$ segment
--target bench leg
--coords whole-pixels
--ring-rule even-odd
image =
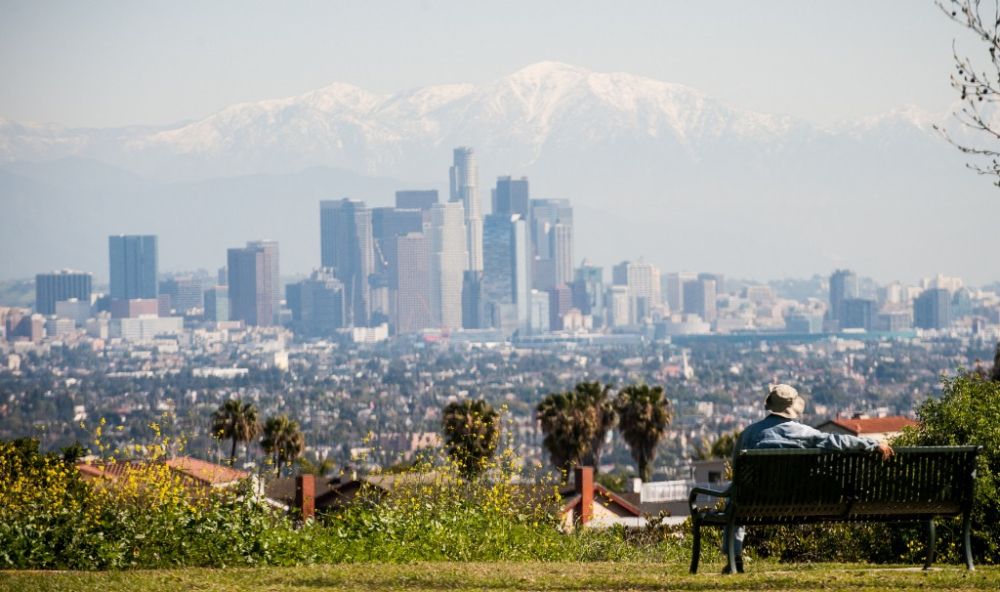
[[[701,548],[701,527],[700,522],[694,515],[692,518],[692,531],[693,537],[692,556],[690,568],[690,573],[696,575],[699,563]]]
[[[927,538],[926,557],[923,570],[929,570],[934,562],[936,553],[936,533],[934,519],[929,519],[927,525],[928,534]]]
[[[737,574],[736,555],[735,547],[736,543],[736,528],[735,524],[730,524],[726,530],[726,546],[728,565],[728,574]]]
[[[974,569],[973,559],[971,545],[971,512],[967,510],[963,516],[963,542],[966,565],[969,571],[973,571]]]

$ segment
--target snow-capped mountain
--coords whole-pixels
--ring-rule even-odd
[[[570,197],[576,209],[577,255],[605,264],[643,255],[668,270],[684,267],[763,277],[807,274],[842,265],[885,278],[910,278],[938,271],[979,273],[975,254],[1000,250],[1000,235],[989,225],[998,202],[989,181],[964,169],[965,157],[944,141],[933,125],[948,120],[909,107],[861,120],[823,127],[792,117],[758,113],[728,105],[691,88],[623,73],[602,73],[555,62],[541,62],[489,83],[434,85],[381,96],[341,82],[298,96],[232,105],[202,119],[168,126],[86,130],[0,120],[0,195],[17,215],[47,219],[47,226],[20,225],[0,237],[0,253],[34,241],[38,252],[59,250],[42,235],[86,237],[73,225],[87,219],[101,234],[143,230],[184,236],[180,266],[201,264],[202,254],[243,242],[252,234],[278,238],[294,272],[315,266],[317,234],[300,230],[314,222],[315,199],[349,195],[379,206],[391,202],[391,188],[446,187],[452,148],[473,145],[478,155],[484,212],[489,212],[489,188],[497,174],[529,175],[533,197]],[[85,265],[53,256],[29,269]],[[240,225],[219,227],[214,221],[231,218],[234,211],[241,212]],[[170,213],[179,209],[196,214],[174,224]],[[212,221],[195,233],[194,218]],[[68,212],[64,224],[48,213]],[[22,265],[20,259],[6,258],[6,266]],[[0,269],[0,276],[25,272],[21,271]],[[91,204],[103,203],[97,216]]]

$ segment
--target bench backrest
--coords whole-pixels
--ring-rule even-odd
[[[950,447],[901,447],[895,449],[896,456],[884,462],[878,454],[869,452],[842,452],[813,449],[787,449],[743,450],[736,457],[733,472],[732,508],[738,523],[797,521],[806,518],[826,520],[883,520],[905,517],[955,516],[972,506],[977,447],[973,446]]]

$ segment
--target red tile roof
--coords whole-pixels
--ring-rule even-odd
[[[872,433],[888,433],[901,431],[903,427],[916,426],[917,422],[911,419],[900,416],[890,416],[892,417],[869,418],[837,418],[829,421],[832,423],[857,435]]]
[[[166,464],[172,469],[196,480],[213,486],[225,484],[248,478],[249,473],[228,467],[186,456],[182,456],[167,460]]]

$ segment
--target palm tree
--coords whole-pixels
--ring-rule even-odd
[[[551,461],[562,473],[563,481],[568,480],[569,471],[575,465],[580,464],[589,450],[598,430],[595,414],[587,399],[575,391],[551,393],[536,406],[537,416],[545,436],[542,444],[550,454]]]
[[[465,400],[448,404],[443,410],[442,423],[446,448],[449,455],[457,464],[460,471],[465,478],[471,480],[481,473],[495,453],[499,438],[499,415],[495,409],[483,400]]]
[[[290,419],[286,414],[268,418],[264,426],[261,444],[265,453],[271,456],[276,468],[276,473],[280,476],[285,465],[294,461],[302,454],[305,446],[303,434],[300,430],[298,422]]]
[[[672,413],[670,403],[660,386],[653,387],[643,384],[629,386],[619,391],[615,404],[620,420],[620,430],[637,464],[640,477],[643,481],[648,481],[652,473],[652,464],[655,459],[657,446],[672,419]]]
[[[252,403],[245,403],[236,399],[228,399],[212,414],[212,430],[214,437],[220,440],[231,439],[232,445],[229,460],[230,465],[235,464],[237,443],[250,443],[259,434],[260,428],[257,409]]]
[[[614,403],[610,395],[611,389],[610,385],[602,385],[599,381],[578,383],[574,388],[582,403],[589,407],[589,411],[593,416],[594,434],[589,446],[588,452],[584,455],[583,464],[593,466],[595,473],[599,470],[600,460],[603,444],[608,433],[617,423],[617,414],[614,407]]]

